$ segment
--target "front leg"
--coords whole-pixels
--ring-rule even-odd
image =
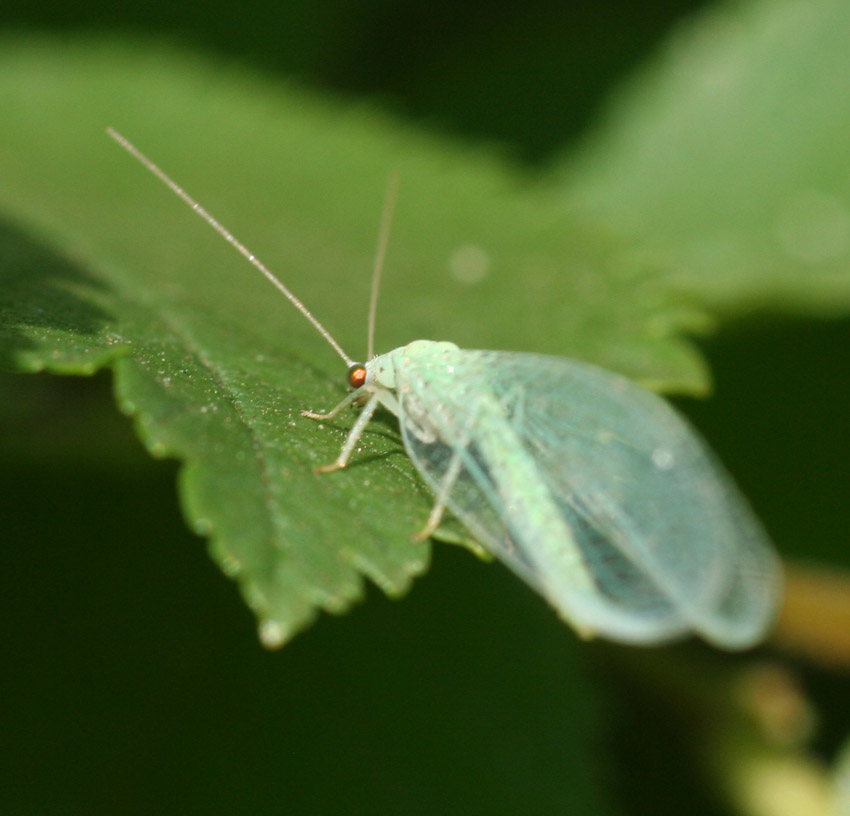
[[[344,409],[356,401],[361,395],[359,391],[354,391],[347,396],[332,409],[327,413],[323,414],[305,410],[301,410],[301,415],[308,418],[316,420],[326,420],[334,418]]]
[[[313,472],[320,473],[329,473],[345,467],[350,456],[377,408],[379,401],[378,395],[374,395],[369,399],[349,433],[343,446],[336,460],[329,464],[316,467]],[[329,413],[323,415],[304,411],[302,415],[315,419],[327,419],[332,418],[338,414],[340,410],[353,402],[356,397],[356,393],[346,398]]]

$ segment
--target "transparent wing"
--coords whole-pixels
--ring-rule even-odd
[[[451,355],[410,354],[396,372],[402,434],[409,456],[437,494],[454,473],[458,473],[445,502],[484,546],[533,586],[580,631],[597,633],[619,641],[650,643],[673,638],[691,630],[725,648],[745,648],[763,637],[776,612],[781,581],[778,559],[754,515],[726,472],[698,436],[664,400],[617,375],[580,361],[528,354],[460,350]]]

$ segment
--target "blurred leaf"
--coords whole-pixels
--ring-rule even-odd
[[[834,770],[834,782],[836,801],[836,816],[850,816],[850,739],[845,745],[838,758]]]
[[[663,57],[647,68],[611,103],[605,125],[588,139],[584,150],[565,158],[560,177],[569,206],[622,236],[640,261],[674,271],[668,279],[718,313],[731,315],[766,307],[797,313],[845,314],[850,306],[850,50],[850,5],[843,0],[760,0],[723,3],[672,38]]]
[[[608,267],[612,241],[564,215],[553,198],[528,191],[532,182],[487,152],[422,134],[363,106],[343,106],[235,70],[226,72],[179,53],[86,41],[72,45],[47,40],[7,41],[2,48],[0,96],[9,124],[0,136],[5,171],[0,205],[14,221],[108,275],[162,294],[170,302],[185,298],[251,326],[265,345],[286,343],[293,352],[323,368],[333,359],[315,332],[236,255],[102,136],[109,123],[136,142],[278,272],[349,349],[363,351],[368,283],[386,176],[396,170],[403,178],[379,317],[378,346],[389,349],[419,336],[454,339],[464,346],[544,351],[588,358],[662,387],[700,392],[707,384],[702,361],[678,335],[679,325],[704,327],[710,318],[693,303],[666,296],[664,282],[652,271]],[[61,139],[51,129],[57,120],[63,123]],[[284,327],[294,336],[280,340]]]

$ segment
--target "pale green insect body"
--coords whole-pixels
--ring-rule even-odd
[[[251,263],[306,317],[349,366],[350,395],[327,414],[301,412],[312,419],[330,419],[351,403],[364,405],[336,460],[318,471],[344,468],[379,404],[398,416],[406,453],[437,496],[420,539],[436,531],[446,506],[463,522],[477,542],[535,588],[578,632],[628,643],[653,644],[694,632],[720,647],[735,649],[753,645],[765,635],[777,611],[781,585],[780,564],[763,530],[728,475],[694,431],[664,400],[618,375],[586,363],[543,355],[461,350],[454,343],[419,340],[379,356],[372,356],[378,285],[394,195],[393,184],[382,224],[369,317],[368,363],[356,365],[299,299],[217,220],[124,137],[110,128],[108,134],[164,183]]]
[[[398,416],[407,454],[438,497],[432,522],[447,505],[483,546],[536,589],[579,631],[629,643],[658,643],[693,631],[719,646],[742,649],[762,639],[775,614],[781,581],[778,561],[763,530],[728,475],[690,426],[663,399],[617,375],[587,363],[542,355],[462,350],[453,344],[419,340],[367,362],[363,384],[342,404],[367,399],[367,404],[335,466],[343,465],[379,402]]]

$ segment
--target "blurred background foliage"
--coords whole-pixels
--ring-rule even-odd
[[[0,601],[4,623],[2,808],[11,814],[172,813],[549,813],[616,814],[828,813],[820,799],[827,767],[850,731],[847,665],[823,646],[810,655],[769,645],[754,656],[722,656],[693,643],[656,652],[578,643],[530,592],[502,569],[483,568],[463,551],[438,546],[432,571],[401,604],[374,592],[354,614],[322,621],[277,654],[260,649],[251,616],[182,522],[174,489],[176,465],[148,459],[126,420],[114,411],[106,374],[87,379],[3,376],[0,385],[3,538]],[[245,3],[9,4],[0,9],[0,29],[7,34],[45,32],[145,36],[295,79],[312,89],[342,98],[368,99],[423,127],[494,145],[534,172],[582,136],[608,96],[677,26],[709,3],[653,2],[487,4],[293,0],[281,4]],[[719,451],[787,555],[850,569],[845,527],[850,496],[846,465],[850,320],[810,321],[762,315],[744,320],[702,343],[717,385],[710,401],[680,403]],[[778,805],[761,803],[760,792],[782,790]]]
[[[153,0],[143,5],[89,2],[8,4],[1,13],[5,30],[143,34],[249,64],[266,72],[297,78],[312,87],[351,98],[367,96],[423,124],[480,140],[500,142],[507,150],[529,162],[541,162],[581,132],[612,85],[650,53],[676,22],[707,4],[705,0],[656,0],[650,4],[617,0],[605,3],[535,0],[521,9],[507,3],[458,3],[445,0],[425,4],[406,0],[329,0],[320,4],[297,0],[281,3],[252,2],[237,11],[228,3],[195,4]]]

